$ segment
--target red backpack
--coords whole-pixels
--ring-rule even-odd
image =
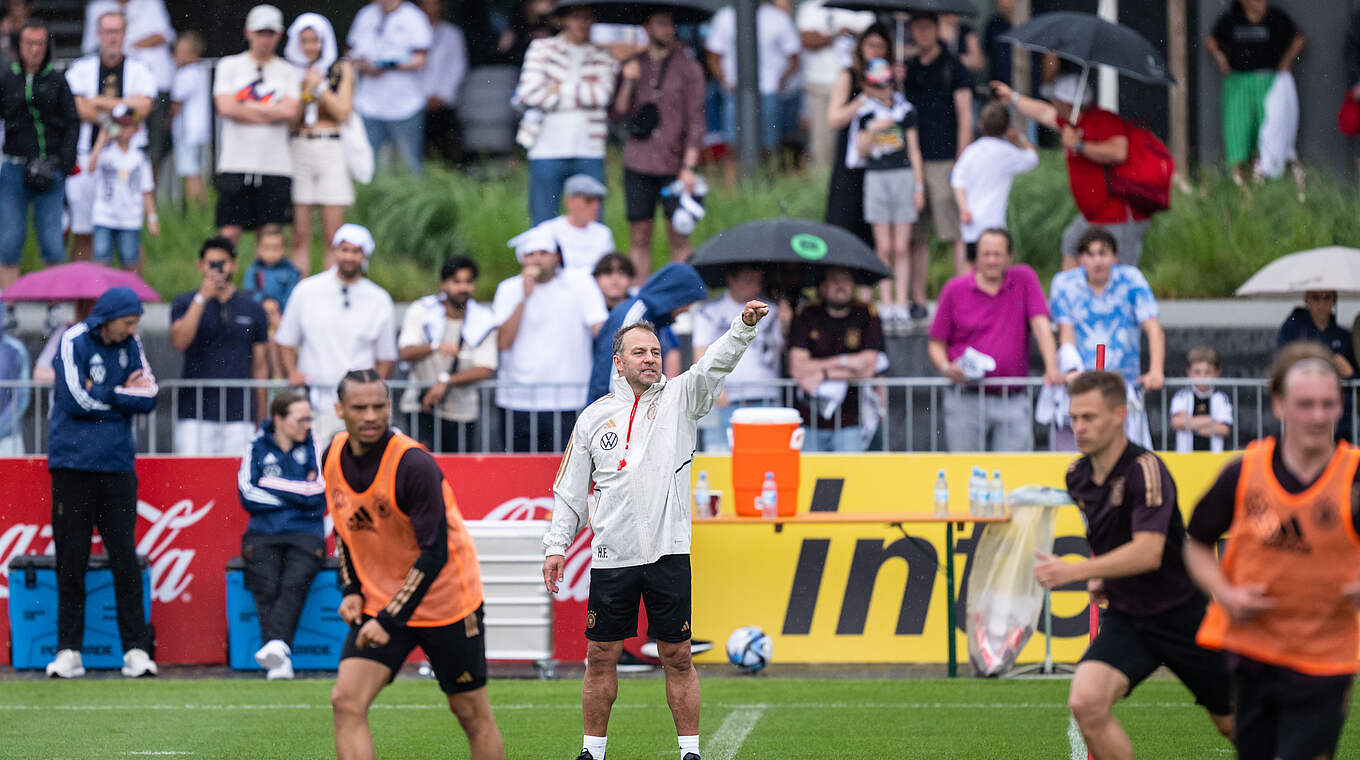
[[[1107,188],[1110,195],[1124,200],[1136,211],[1148,215],[1170,209],[1172,177],[1176,166],[1168,147],[1148,129],[1126,122],[1128,145],[1128,156],[1124,163],[1106,167]]]

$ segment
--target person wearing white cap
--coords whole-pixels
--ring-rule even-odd
[[[1131,126],[1122,116],[1092,105],[1092,85],[1076,74],[1065,74],[1055,80],[1049,101],[1022,96],[1005,83],[993,81],[990,86],[997,97],[1010,102],[1020,114],[1061,134],[1067,162],[1070,187],[1079,213],[1062,233],[1062,269],[1077,267],[1078,242],[1086,231],[1093,226],[1105,228],[1117,240],[1119,264],[1136,267],[1141,256],[1142,240],[1150,224],[1150,216],[1132,207],[1125,199],[1111,194],[1106,177],[1107,168],[1125,163],[1129,158],[1129,137]],[[1079,116],[1075,124],[1069,122],[1080,100]]]
[[[610,228],[596,220],[607,190],[603,183],[588,174],[576,174],[568,178],[564,184],[565,206],[566,213],[539,225],[550,233],[558,244],[564,268],[592,272],[599,259],[615,250],[613,234]]]
[[[318,410],[313,428],[315,440],[323,447],[335,433],[345,429],[342,420],[329,410],[335,409],[335,389],[340,379],[351,369],[373,367],[384,377],[389,375],[397,357],[393,302],[387,291],[365,277],[368,261],[375,249],[375,241],[366,227],[347,223],[338,229],[333,239],[335,266],[301,281],[291,294],[274,339],[280,347],[283,367],[292,386],[309,386],[313,407]]]
[[[492,309],[499,328],[498,341],[501,354],[495,403],[507,412],[507,445],[514,452],[558,452],[567,444],[578,411],[585,406],[592,365],[594,337],[608,316],[604,299],[589,270],[563,269],[557,241],[542,224],[508,241],[524,271],[501,282],[494,295]]]
[[[414,4],[400,0],[373,0],[359,11],[351,25],[347,40],[359,78],[355,96],[355,108],[363,118],[368,137],[375,154],[380,153],[388,141],[412,174],[421,174],[425,127],[426,96],[423,73],[433,41],[433,32],[427,16]]]
[[[219,60],[215,72],[212,101],[221,121],[218,161],[216,222],[220,234],[237,244],[244,230],[255,230],[269,223],[288,225],[294,220],[291,192],[293,169],[289,139],[290,126],[301,116],[301,71],[274,53],[284,28],[281,10],[271,5],[257,5],[248,12],[244,26],[248,50]]]

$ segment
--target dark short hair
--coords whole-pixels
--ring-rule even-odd
[[[206,254],[209,250],[221,250],[225,252],[233,259],[237,258],[237,253],[234,243],[229,239],[223,236],[214,236],[205,240],[200,249],[199,254],[199,260],[203,259]]]
[[[611,252],[598,260],[592,272],[592,277],[598,277],[612,272],[616,270],[621,271],[631,279],[636,277],[636,269],[629,256],[616,252]]]
[[[1007,253],[1013,253],[1013,237],[1007,229],[999,227],[993,227],[984,230],[978,237],[979,244],[983,236],[991,235],[997,235],[1003,237],[1005,241]]]
[[[277,236],[283,239],[286,246],[287,238],[285,229],[281,224],[275,223],[269,223],[260,227],[256,234],[257,246],[259,240],[265,237]]]
[[[831,273],[842,271],[849,273],[853,279],[854,271],[846,267],[840,266],[826,266],[824,267],[818,267],[815,276],[815,285],[818,287],[825,283]]]
[[[352,383],[357,384],[367,384],[376,382],[382,384],[386,392],[387,387],[384,378],[373,368],[365,368],[348,371],[342,378],[337,386],[337,395],[340,401],[344,400],[346,393],[347,386]]]
[[[1191,366],[1197,363],[1207,363],[1217,371],[1221,369],[1221,361],[1219,355],[1215,349],[1206,345],[1202,345],[1192,348],[1187,354],[1187,365]]]
[[[270,405],[270,411],[271,417],[286,417],[291,406],[299,402],[305,402],[309,400],[304,394],[290,390],[284,390],[274,397]]]
[[[981,108],[979,119],[979,129],[984,136],[993,137],[1000,137],[1004,135],[1009,127],[1011,119],[1008,107],[1001,102],[991,101]]]
[[[1104,243],[1112,253],[1118,253],[1118,245],[1115,237],[1109,231],[1102,227],[1089,227],[1079,238],[1077,244],[1077,254],[1086,253],[1090,245],[1097,242]]]
[[[1341,384],[1341,377],[1333,362],[1333,354],[1327,347],[1319,343],[1301,340],[1286,344],[1278,353],[1271,367],[1268,387],[1271,397],[1281,398],[1285,395],[1287,377],[1298,365],[1305,362],[1323,371],[1329,372],[1335,377],[1339,391]]]
[[[446,260],[441,267],[440,274],[440,280],[441,282],[454,278],[459,271],[466,270],[471,270],[472,275],[472,279],[476,280],[479,276],[480,272],[479,268],[475,261],[466,255],[456,255]]]
[[[1093,391],[1098,391],[1111,409],[1127,405],[1127,390],[1124,378],[1118,373],[1100,370],[1083,371],[1068,384],[1068,391],[1069,397],[1074,397]]]
[[[725,277],[732,277],[740,274],[741,272],[749,270],[755,270],[759,272],[763,272],[764,267],[758,264],[751,262],[737,263],[729,264],[724,268]]]
[[[613,355],[618,356],[622,355],[624,336],[629,332],[635,330],[643,330],[650,333],[655,337],[657,333],[655,325],[651,322],[646,320],[641,320],[622,327],[615,332],[612,345]]]

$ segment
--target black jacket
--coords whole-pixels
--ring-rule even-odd
[[[29,78],[18,63],[11,63],[0,72],[0,117],[5,123],[4,155],[26,158],[39,157],[41,144],[47,156],[58,157],[63,172],[68,173],[74,168],[80,123],[74,100],[63,74],[48,63],[38,74],[32,76],[32,95],[37,117],[36,122],[25,96]]]

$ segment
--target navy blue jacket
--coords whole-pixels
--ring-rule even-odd
[[[323,537],[323,518],[326,512],[325,485],[321,475],[316,448],[312,436],[285,452],[277,444],[273,436],[274,425],[272,419],[265,421],[242,460],[238,476],[238,489],[242,506],[251,515],[246,532],[274,535],[300,532]]]
[[[626,299],[614,307],[595,338],[591,378],[588,392],[587,405],[610,392],[611,375],[614,371],[613,358],[613,340],[615,332],[622,327],[644,320],[652,322],[660,331],[673,321],[672,312],[677,309],[707,299],[707,290],[697,271],[687,263],[669,263],[658,270],[643,284],[637,295]]]
[[[131,424],[132,415],[149,413],[155,408],[157,388],[140,340],[135,334],[118,343],[106,344],[100,336],[100,325],[121,317],[142,314],[142,306],[136,293],[128,287],[115,287],[105,292],[96,302],[89,316],[63,333],[53,364],[55,372],[53,410],[50,418],[49,469],[63,468],[103,472],[133,472],[136,446]],[[126,387],[125,383],[131,374],[139,370],[152,381],[149,387]]]

